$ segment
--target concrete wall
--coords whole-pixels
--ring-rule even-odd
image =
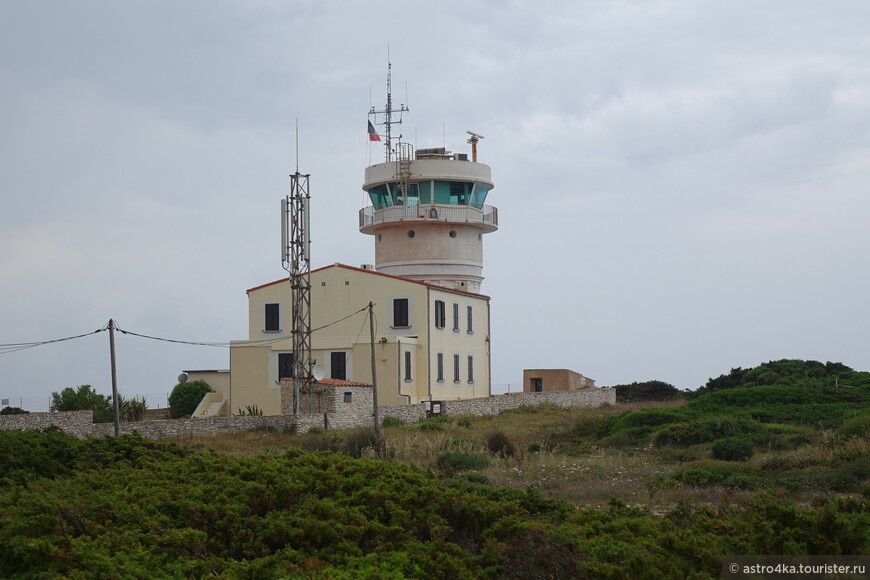
[[[243,417],[215,417],[199,419],[165,420],[147,421],[121,424],[121,433],[137,432],[142,436],[153,439],[173,437],[200,436],[245,431],[258,428],[293,429],[298,433],[304,433],[313,427],[337,429],[373,426],[372,391],[370,387],[340,386],[323,392],[320,410],[327,409],[326,413],[303,413],[298,417],[286,415]],[[495,415],[507,410],[529,405],[548,403],[563,407],[595,407],[616,402],[616,391],[612,389],[589,388],[578,391],[539,393],[515,393],[462,401],[442,401],[443,414],[449,416],[474,415],[478,416]],[[113,423],[94,424],[91,410],[53,413],[33,413],[18,415],[0,416],[0,430],[14,429],[19,430],[40,429],[53,425],[65,432],[81,438],[114,434]],[[379,406],[379,418],[392,417],[412,422],[425,418],[424,404]],[[351,393],[351,402],[345,402],[345,393]]]
[[[543,392],[564,391],[571,391],[594,387],[594,380],[574,371],[567,369],[523,369],[523,391],[527,393],[535,392],[532,386],[532,379],[537,378],[541,380]]]

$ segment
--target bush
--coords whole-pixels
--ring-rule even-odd
[[[870,434],[870,410],[845,421],[836,432],[838,436],[848,439],[851,438],[867,438]]]
[[[706,487],[714,486],[747,490],[757,489],[763,485],[758,478],[744,472],[739,465],[728,462],[698,461],[674,473],[673,479],[687,485]]]
[[[493,455],[505,457],[513,457],[516,453],[516,447],[508,435],[502,431],[496,431],[486,435],[486,445],[488,449]]]
[[[385,416],[382,422],[382,426],[385,428],[392,427],[398,427],[403,426],[406,424],[404,420],[394,417],[389,416]]]
[[[472,423],[469,417],[462,417],[457,422],[458,427],[468,428],[468,429],[472,428]]]
[[[178,384],[174,387],[168,399],[171,418],[175,419],[192,415],[205,395],[214,390],[204,381],[198,380]]]
[[[81,385],[75,389],[68,387],[59,392],[53,392],[51,396],[50,411],[54,412],[84,410],[93,410],[95,422],[113,422],[114,414],[111,397],[99,394],[95,391],[91,385]]]
[[[348,432],[344,438],[342,446],[342,451],[349,456],[356,458],[361,458],[365,449],[370,448],[374,450],[376,456],[381,457],[385,442],[373,428],[365,428]]]
[[[628,402],[651,401],[668,401],[681,398],[683,394],[677,387],[662,381],[654,380],[639,383],[635,382],[630,384],[616,385],[612,388],[616,389],[616,401],[619,403]]]
[[[20,408],[7,406],[0,410],[0,415],[26,414],[30,412]]]
[[[754,455],[754,450],[751,441],[742,437],[727,437],[715,441],[711,447],[713,457],[718,460],[729,461],[744,461],[749,459]]]
[[[486,468],[490,466],[490,461],[485,457],[471,453],[459,452],[447,452],[439,455],[436,459],[436,464],[439,469],[448,473]]]
[[[147,403],[144,397],[141,398],[137,396],[126,401],[119,393],[119,408],[121,420],[129,422],[137,422],[142,420],[147,409]]]

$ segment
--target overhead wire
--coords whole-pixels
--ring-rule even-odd
[[[81,338],[105,331],[107,327],[103,327],[94,331],[77,335],[55,339],[40,341],[17,343],[12,343],[0,344],[0,355],[37,347],[60,342],[68,341]]]

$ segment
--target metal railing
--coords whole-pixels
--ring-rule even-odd
[[[371,206],[361,209],[359,213],[359,228],[363,228],[382,223],[407,220],[417,220],[421,219],[435,221],[483,224],[498,227],[498,209],[492,206],[484,205],[480,208],[464,205],[428,204],[416,204],[414,205],[401,205],[378,208]]]

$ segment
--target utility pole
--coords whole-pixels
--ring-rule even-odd
[[[111,318],[108,324],[110,343],[111,372],[114,414],[114,435],[117,436],[120,434],[119,416],[119,402],[117,384],[116,364],[114,335],[115,325],[114,320]]]
[[[374,303],[370,301],[368,305],[368,312],[370,324],[371,367],[372,375],[372,388],[374,427],[376,434],[380,433],[377,391],[376,365],[375,340],[373,312]]]

